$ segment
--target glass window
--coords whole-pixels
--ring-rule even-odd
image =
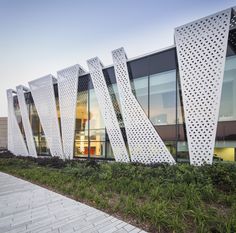
[[[105,142],[99,141],[91,141],[90,144],[90,157],[103,157],[104,159],[105,155]]]
[[[99,129],[97,130],[90,130],[90,141],[105,141],[105,129]]]
[[[122,119],[121,109],[120,100],[118,90],[117,84],[113,84],[108,86],[109,91],[112,101],[113,106],[118,120],[118,122],[120,126],[120,127],[124,127],[123,118]]]
[[[98,102],[96,96],[94,89],[90,89],[89,97],[90,101],[90,106],[89,104],[90,109],[89,114],[90,112],[90,135],[89,133],[90,139],[90,157],[105,157],[105,131],[105,127],[103,119]]]
[[[184,115],[183,104],[181,100],[181,88],[179,79],[178,78],[177,89],[177,123],[179,124],[183,124],[184,120]]]
[[[76,113],[76,118],[75,137],[75,143],[74,156],[77,157],[84,157],[88,156],[88,91],[82,91],[78,92],[77,100]]]
[[[75,136],[75,140],[78,141],[87,141],[88,139],[88,131],[76,131]]]
[[[145,77],[134,79],[131,83],[133,90],[135,96],[142,108],[145,112],[148,117],[148,76],[145,76]],[[124,127],[123,124],[122,118],[120,101],[117,84],[112,84],[112,85],[109,90],[110,90],[110,92],[114,108],[116,112],[117,116],[117,118],[121,127]]]
[[[220,107],[219,116],[219,121],[229,121],[236,120],[236,56],[231,56],[233,57],[227,57],[226,59],[224,75],[222,90]]]
[[[50,155],[50,151],[48,147],[44,132],[42,127],[40,121],[36,108],[34,103],[33,103],[29,105],[30,113],[30,121],[32,129],[33,136],[36,147],[36,150],[38,154],[43,155]]]
[[[75,141],[75,157],[87,157],[88,155],[88,141],[76,140]]]
[[[56,107],[58,119],[60,119],[60,112],[59,99],[58,97],[55,97],[56,105]]]
[[[236,153],[235,155],[236,149],[236,141],[216,141],[214,151],[214,155],[213,160],[215,161],[219,160],[230,161],[236,161]]]
[[[90,89],[89,91],[90,91],[90,109],[90,129],[100,129],[105,128],[105,126],[103,120],[98,103],[95,93],[94,89]]]
[[[189,162],[189,154],[188,145],[187,141],[179,141],[177,144],[177,148],[178,152],[177,161],[180,162]]]
[[[25,136],[23,125],[22,118],[19,105],[18,99],[15,95],[14,102],[14,108],[16,119],[22,134],[24,138],[24,141],[25,139],[26,141]]]
[[[61,134],[61,116],[60,111],[59,98],[57,97],[55,97],[56,103],[56,108],[58,120],[59,128]]]
[[[106,152],[107,154],[107,158],[113,158],[114,160],[114,156],[112,148],[110,143],[108,140],[107,144],[107,148]]]
[[[77,101],[76,112],[76,131],[84,131],[88,130],[88,91],[83,91],[78,93]]]
[[[154,125],[164,125],[175,124],[176,122],[176,72],[177,71],[173,70],[172,71],[164,72],[153,75],[150,76],[150,119]]]
[[[33,136],[35,143],[37,152],[39,153],[39,139],[40,127],[40,123],[38,115],[34,104],[33,103],[29,105],[30,113],[30,121],[32,129]]]
[[[148,76],[140,78],[138,78],[133,80],[134,93],[138,101],[142,108],[145,112],[148,117]]]
[[[43,131],[41,127],[41,131],[39,137],[39,144],[38,153],[41,155],[50,155],[50,151],[47,145],[47,142]]]

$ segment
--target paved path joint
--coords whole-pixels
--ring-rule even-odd
[[[135,232],[146,233],[144,231],[101,211],[84,204],[71,199],[31,183],[1,172],[0,173],[0,232],[3,233],[70,233],[76,232],[77,233],[120,233]]]

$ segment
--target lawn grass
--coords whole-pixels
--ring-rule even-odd
[[[41,159],[19,158],[14,157],[10,158],[0,158],[0,171],[8,173],[47,187],[68,196],[126,220],[150,232],[174,232],[178,233],[185,232],[216,232],[231,233],[236,232],[236,163],[219,163],[212,166],[194,167],[187,164],[178,164],[174,166],[162,165],[147,166],[134,164],[111,163],[101,162],[103,163],[70,161],[64,162],[57,159]]]

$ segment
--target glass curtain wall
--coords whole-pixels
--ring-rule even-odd
[[[29,105],[29,110],[30,114],[29,117],[33,135],[34,140],[36,148],[37,154],[41,156],[45,156],[44,155],[48,156],[50,155],[50,151],[47,145],[47,143],[43,129],[41,125],[40,121],[35,105],[32,100],[32,102]]]
[[[15,96],[14,101],[14,108],[16,119],[20,129],[21,133],[22,134],[26,145],[27,145],[26,140],[26,138],[23,125],[22,118],[21,114],[18,100],[17,96]]]
[[[236,56],[232,56],[226,58],[225,68],[224,75],[222,91],[220,108],[219,115],[219,121],[235,121],[236,119]]]
[[[176,114],[177,95],[176,88],[177,87],[176,80],[176,70],[172,70],[168,71],[162,72],[156,74],[150,75],[150,120],[153,124],[162,139],[165,143],[168,149],[173,156],[176,157],[176,129],[177,131],[176,124],[176,117],[181,117]]]
[[[76,119],[75,142],[74,146],[75,146],[74,152],[74,156],[77,157],[88,157],[89,152],[88,129],[88,90],[84,90],[86,91],[79,91],[78,94],[77,98],[76,115]]]
[[[232,161],[236,161],[236,99],[236,56],[234,55],[226,58],[225,68],[223,82],[221,97],[217,130],[213,161],[219,160]],[[186,134],[186,130],[183,121],[183,117],[178,128],[178,161],[184,161],[189,159],[188,148]],[[178,112],[183,116],[183,111],[183,106],[180,105],[178,108]]]
[[[154,126],[155,125],[172,125],[176,124],[176,70],[171,70],[173,71],[169,71],[156,74],[150,76],[150,119]]]
[[[131,85],[134,93],[139,103],[173,156],[177,156],[177,161],[185,161],[189,160],[188,150],[181,95],[181,89],[178,73],[174,68],[175,64],[162,70],[156,69],[154,65],[149,69],[150,64],[161,64],[161,60],[143,58],[145,59],[144,65],[139,59],[139,66],[131,69]],[[74,152],[74,157],[109,158],[113,158],[113,154],[112,150],[94,90],[89,75],[80,78],[79,89],[77,98],[76,115],[76,122]],[[215,159],[235,161],[236,153],[235,154],[236,143],[236,55],[227,57],[226,62],[223,83],[216,140],[215,147]],[[30,120],[38,154],[44,154],[49,155],[49,151],[36,109],[33,102],[32,97],[29,101]],[[110,69],[106,75],[106,79],[111,79],[108,81],[108,87],[113,104],[122,133],[126,142],[125,130],[120,107],[118,90],[115,81],[114,72]],[[15,100],[15,110],[18,122],[22,129],[23,129],[20,117],[18,104]],[[60,118],[60,113],[58,108],[58,118]],[[168,60],[165,64],[170,64]],[[57,101],[57,107],[59,106]]]
[[[90,157],[94,157],[105,158],[106,144],[106,135],[104,122],[101,114],[97,99],[95,93],[94,89],[90,89],[89,92],[89,113],[90,117],[89,122],[90,129],[89,133],[90,143]]]
[[[122,133],[124,140],[127,146],[127,141],[125,132],[123,118],[122,120],[121,108],[119,96],[117,84],[115,83],[116,84],[112,84],[108,85],[108,87],[112,102],[116,115],[119,125],[121,129],[121,133]],[[111,145],[109,141],[108,135],[106,135],[106,157],[109,158],[114,159],[114,156]]]
[[[219,119],[217,132],[217,136],[215,145],[214,156],[215,160],[236,161],[236,130],[236,56],[231,56],[226,58],[225,69],[222,89],[221,100],[219,115]]]
[[[139,103],[146,114],[149,118],[149,87],[148,89],[149,81],[149,77],[147,76],[139,78],[133,80],[131,85],[134,87],[134,94],[136,97]]]
[[[171,153],[175,156],[176,152],[176,143],[173,137],[175,137],[176,111],[176,71],[172,69],[172,71],[160,73],[154,75],[137,78],[131,81],[131,84],[134,89],[134,94],[146,114],[150,119],[157,130],[159,126],[173,124],[171,131],[170,129],[168,134],[172,134],[172,138],[166,136],[163,130],[159,133],[162,137]],[[86,105],[89,110],[89,117],[88,123],[89,131],[87,128],[86,130],[89,136],[89,142],[86,139],[86,143],[90,144],[90,157],[101,158],[113,158],[113,154],[109,139],[106,133],[105,127],[95,93],[94,89],[89,89],[89,107]],[[125,135],[124,125],[121,114],[121,109],[118,91],[117,84],[112,84],[108,86],[113,105],[125,140],[127,142]],[[163,119],[162,115],[166,115],[168,121],[162,122],[158,121],[159,119]],[[79,103],[81,98],[78,94],[78,106],[84,105]],[[182,119],[181,113],[178,118]],[[78,129],[77,125],[76,129]]]

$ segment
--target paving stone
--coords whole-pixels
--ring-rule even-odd
[[[126,230],[122,228],[123,229],[120,229],[114,232],[117,233],[127,233],[127,231]]]
[[[129,232],[132,233],[137,233],[141,232],[141,230],[137,228],[136,228],[131,231]]]
[[[136,233],[140,232],[145,233],[145,232],[108,214],[84,204],[68,198],[46,189],[15,177],[0,172],[0,233],[74,233],[72,232],[80,233],[124,233],[129,232]]]
[[[135,227],[129,224],[125,226],[124,225],[124,229],[128,231],[128,232],[134,229],[135,229]]]

